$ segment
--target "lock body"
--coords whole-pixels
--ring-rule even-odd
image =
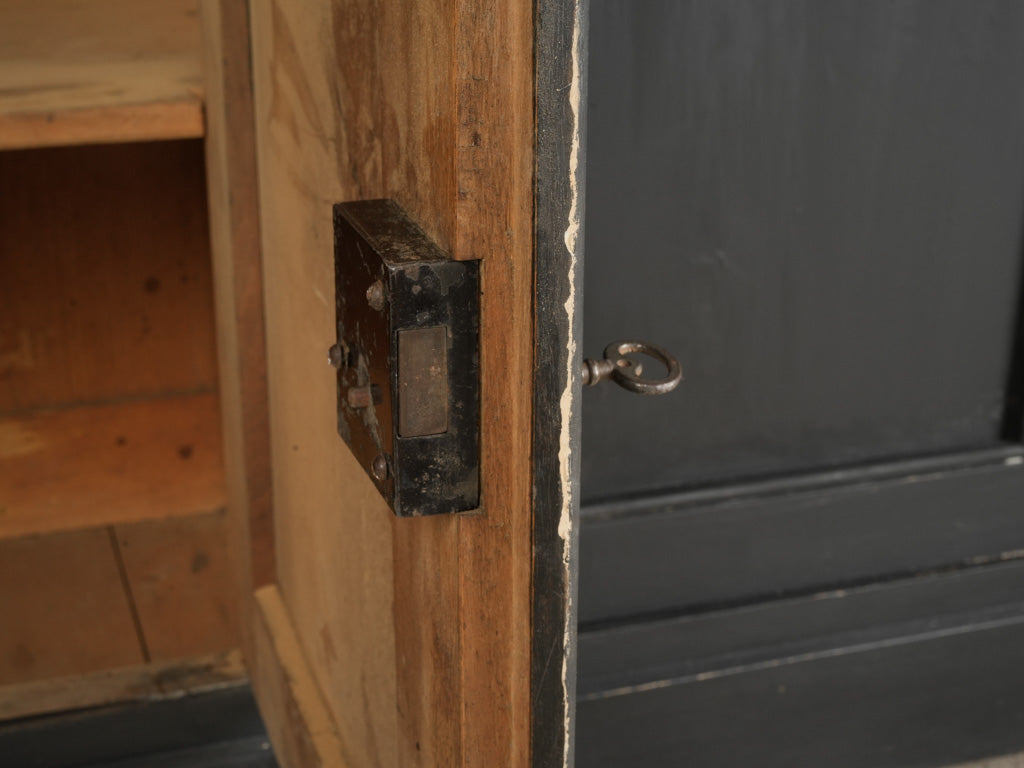
[[[337,342],[330,352],[331,363],[337,367],[337,430],[395,513],[403,517],[467,511],[479,507],[479,261],[453,261],[392,200],[372,200],[337,204],[334,208],[335,285]]]

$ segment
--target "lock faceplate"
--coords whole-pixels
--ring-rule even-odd
[[[390,199],[336,204],[334,210],[337,340],[328,357],[337,369],[337,430],[398,516],[416,516],[473,510],[479,502],[479,261],[453,261]]]

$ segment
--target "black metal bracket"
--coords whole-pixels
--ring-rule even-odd
[[[392,200],[368,200],[334,205],[334,242],[337,342],[329,351],[329,361],[337,370],[337,430],[398,517],[469,511],[479,506],[479,261],[453,261]]]

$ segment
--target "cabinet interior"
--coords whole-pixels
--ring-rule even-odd
[[[199,22],[195,2],[13,2],[0,7],[0,626],[0,719],[222,682],[241,676],[230,564],[227,547],[214,311],[203,154]]]

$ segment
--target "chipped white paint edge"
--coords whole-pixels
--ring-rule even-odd
[[[572,479],[572,418],[575,394],[576,326],[577,318],[576,295],[577,251],[580,226],[579,186],[578,182],[581,138],[580,122],[581,82],[581,5],[578,0],[573,6],[572,72],[569,93],[569,103],[572,114],[572,129],[569,165],[569,179],[571,198],[564,239],[565,246],[570,256],[569,271],[569,291],[564,306],[567,318],[567,356],[566,385],[560,400],[560,414],[559,463],[562,503],[558,532],[563,548],[563,567],[567,575],[566,583],[569,587],[564,615],[562,665],[562,679],[564,711],[563,767],[569,768],[572,732],[569,681],[569,655],[572,638],[571,616],[573,595],[570,582],[573,526],[572,512],[575,503]]]

